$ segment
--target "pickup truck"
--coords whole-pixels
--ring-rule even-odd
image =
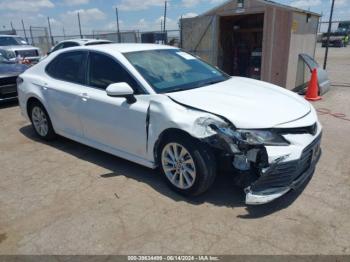
[[[22,59],[26,59],[26,60],[30,61],[30,63],[34,64],[40,61],[41,55],[41,51],[39,48],[29,45],[26,41],[26,40],[19,36],[13,35],[0,35],[0,47],[1,49],[6,51],[8,56],[9,60],[15,62]]]

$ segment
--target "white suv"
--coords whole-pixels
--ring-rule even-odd
[[[260,204],[269,202],[298,187],[311,177],[320,156],[321,127],[314,108],[297,94],[265,82],[239,77],[231,77],[197,58],[174,47],[144,44],[110,44],[106,45],[71,48],[56,52],[20,76],[18,88],[20,105],[23,114],[31,121],[38,136],[46,140],[51,140],[58,134],[93,147],[151,168],[159,167],[171,188],[184,195],[197,195],[206,191],[213,183],[218,167],[228,162],[233,175],[246,192],[246,204]]]

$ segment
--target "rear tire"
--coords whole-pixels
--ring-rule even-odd
[[[32,125],[35,132],[41,139],[48,141],[54,140],[57,136],[55,132],[54,131],[50,118],[46,110],[43,105],[39,102],[36,101],[31,104],[29,110],[29,114]]]
[[[176,135],[176,136],[167,138],[161,143],[159,152],[159,166],[162,173],[171,189],[185,196],[196,196],[201,194],[208,190],[215,180],[216,174],[216,164],[215,157],[209,147],[192,138]]]

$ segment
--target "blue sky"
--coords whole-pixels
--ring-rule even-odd
[[[21,19],[23,19],[26,25],[39,26],[47,26],[47,15],[51,18],[52,29],[55,35],[62,35],[64,27],[66,34],[78,34],[77,12],[80,12],[83,33],[89,34],[94,30],[115,30],[116,26],[115,19],[115,6],[120,10],[121,30],[159,30],[161,21],[163,14],[164,0],[0,0],[0,27],[3,29],[9,29],[11,20],[15,28],[21,28]],[[203,13],[203,12],[224,2],[224,0],[169,0],[167,27],[170,29],[176,29],[179,17],[182,16],[188,17]],[[275,0],[277,2],[317,12],[323,14],[323,20],[328,19],[330,6],[330,0]],[[345,19],[350,20],[350,0],[336,0],[335,19]]]

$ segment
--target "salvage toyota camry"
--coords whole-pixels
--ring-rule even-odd
[[[31,122],[38,136],[46,140],[54,139],[57,134],[148,167],[160,169],[171,188],[180,193],[189,196],[198,195],[208,190],[215,178],[218,168],[224,166],[230,168],[235,179],[246,192],[246,204],[261,204],[269,202],[304,184],[313,174],[320,155],[321,127],[314,108],[302,98],[287,90],[265,82],[239,77],[231,77],[180,49],[167,46],[138,44],[109,44],[105,45],[71,48],[56,52],[21,75],[18,81],[18,91],[21,111]]]

